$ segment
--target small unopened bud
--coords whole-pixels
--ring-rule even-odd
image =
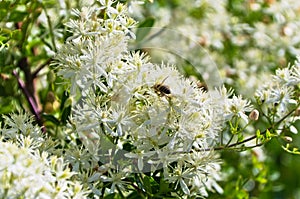
[[[51,102],[52,103],[56,100],[55,95],[52,91],[49,91],[47,94],[46,102],[47,100],[47,102]]]
[[[49,114],[50,113],[54,112],[53,111],[53,106],[51,102],[46,102],[46,103],[44,107],[44,112]]]
[[[300,116],[300,108],[297,108],[295,111],[294,115],[296,116]]]
[[[288,136],[284,136],[283,139],[284,140],[289,143],[291,143],[293,141],[292,137]]]
[[[249,118],[254,121],[258,120],[259,116],[259,111],[255,109],[253,110],[252,111],[249,115]]]

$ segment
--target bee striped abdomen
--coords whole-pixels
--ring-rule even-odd
[[[162,96],[168,95],[171,94],[171,90],[170,90],[169,86],[160,84],[157,84],[153,86],[154,90]]]
[[[171,94],[171,90],[169,86],[163,84],[164,82],[167,78],[166,78],[160,83],[158,83],[153,86],[153,88],[155,91],[157,93],[161,96],[167,96]]]

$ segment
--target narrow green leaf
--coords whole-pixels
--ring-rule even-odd
[[[153,18],[148,18],[141,23],[139,25],[136,32],[136,39],[137,41],[141,41],[148,35],[151,30],[151,26],[152,28],[155,22],[155,19]]]
[[[66,100],[68,100],[69,97],[69,93],[67,92],[63,92],[61,98],[61,102],[60,109],[61,111],[66,107],[68,106],[65,104]]]
[[[69,107],[64,108],[62,112],[61,119],[62,123],[65,124],[66,124],[69,117],[71,113],[71,106],[67,106]]]
[[[42,117],[47,121],[49,121],[55,124],[55,125],[59,125],[60,123],[60,121],[52,115],[48,114],[43,114]]]

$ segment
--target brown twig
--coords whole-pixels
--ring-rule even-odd
[[[43,124],[39,109],[38,108],[37,104],[36,100],[37,101],[34,97],[34,96],[29,90],[25,83],[20,79],[19,75],[15,69],[13,72],[13,74],[16,78],[18,82],[18,84],[20,88],[24,94],[29,104],[30,109],[31,111],[34,115],[38,124],[38,125],[42,127],[42,131],[45,132],[45,128]]]

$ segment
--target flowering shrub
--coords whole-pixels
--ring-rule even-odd
[[[108,187],[109,193],[114,193],[117,187],[124,191],[128,190],[128,180],[135,173],[163,171],[158,176],[167,182],[175,185],[175,189],[187,195],[207,195],[205,187],[211,190],[216,189],[220,192],[223,190],[215,182],[219,178],[218,171],[220,166],[211,149],[217,141],[218,135],[225,121],[221,110],[226,109],[227,104],[222,105],[225,93],[218,92],[214,98],[210,97],[207,93],[197,87],[196,83],[184,78],[173,66],[163,64],[159,65],[152,64],[145,54],[137,52],[128,52],[127,47],[129,27],[133,24],[133,20],[124,15],[125,11],[121,4],[117,4],[115,9],[111,7],[101,8],[85,8],[82,12],[76,11],[76,15],[81,18],[68,24],[69,28],[80,31],[70,38],[57,54],[57,61],[59,73],[69,80],[74,100],[83,97],[77,105],[70,120],[72,132],[77,133],[90,154],[94,157],[91,164],[95,167],[100,166],[101,170],[94,172],[89,181],[101,181],[112,184]],[[242,114],[243,106],[237,113],[227,110],[228,118],[235,114]],[[104,12],[106,20],[96,18],[100,12]],[[153,178],[153,174],[146,177]],[[104,189],[96,186],[98,190]],[[239,103],[243,100],[238,98]]]
[[[274,48],[279,52],[289,49],[289,45],[272,46],[268,39],[258,42],[261,32],[259,28],[274,28],[266,22],[262,23],[259,18],[275,18],[275,29],[282,26],[276,19],[294,20],[293,16],[275,15],[272,10],[278,4],[274,2],[249,2],[249,16],[236,20],[240,7],[225,7],[225,1],[199,3],[183,6],[190,14],[181,25],[168,29],[165,16],[160,19],[146,19],[142,12],[161,2],[144,2],[148,7],[136,10],[137,1],[128,1],[128,7],[122,3],[109,0],[97,0],[83,5],[60,4],[61,11],[70,6],[78,7],[69,12],[61,12],[61,21],[53,22],[48,14],[58,12],[51,3],[33,2],[16,6],[7,2],[1,3],[0,6],[13,6],[16,16],[8,12],[6,28],[23,16],[27,16],[22,24],[16,23],[17,29],[9,35],[3,33],[1,53],[8,56],[1,61],[7,68],[0,73],[5,86],[13,78],[6,72],[11,71],[16,80],[15,84],[20,88],[34,117],[29,116],[18,108],[16,113],[2,116],[0,162],[0,193],[2,198],[121,198],[127,197],[160,198],[173,197],[182,198],[207,197],[213,195],[228,197],[248,198],[247,191],[267,189],[268,181],[272,180],[264,163],[269,161],[260,147],[276,139],[285,151],[294,154],[300,153],[293,143],[292,135],[298,133],[299,125],[300,58],[285,68],[274,69],[285,57],[270,56],[262,62],[267,72],[255,65],[256,59]],[[150,54],[156,57],[155,49],[147,49],[148,41],[157,49],[162,47],[172,53],[166,56],[171,63],[150,61]],[[251,67],[260,77],[252,77],[259,83],[246,85],[241,82],[252,73],[246,69]],[[245,164],[229,163],[235,151],[244,151],[237,157]],[[241,95],[250,87],[256,90],[253,98],[247,99]],[[206,31],[199,36],[195,26],[197,19]],[[35,83],[41,71],[47,73],[47,79],[40,78],[41,86]],[[250,15],[261,12],[263,16],[248,23]],[[152,34],[154,20],[164,27]],[[246,182],[242,175],[244,170],[252,171],[252,175]],[[39,29],[43,29],[48,22],[50,35],[45,36]],[[144,21],[138,24],[128,13],[128,8],[136,18]],[[6,98],[2,98],[8,108],[15,106]],[[36,52],[42,54],[43,64],[34,56]],[[191,63],[177,62],[174,54]],[[18,65],[18,69],[11,69],[7,63]],[[32,15],[26,15],[26,9],[35,10]],[[187,78],[181,71],[198,78]],[[17,61],[11,61],[10,53],[15,55]],[[39,18],[38,23],[31,24],[30,20]],[[244,56],[239,54],[239,50],[246,48]],[[282,37],[295,35],[287,31]],[[181,15],[178,5],[173,9]],[[172,12],[166,9],[161,5],[162,12]],[[18,50],[14,54],[10,45]],[[159,9],[156,15],[164,16]],[[275,39],[279,36],[274,34],[269,37]],[[136,40],[133,49],[129,45]],[[30,65],[37,66],[31,72]],[[218,34],[209,32],[218,29]],[[40,47],[31,47],[42,42]],[[10,112],[2,108],[1,113]],[[189,34],[182,35],[188,28]],[[225,77],[225,85],[220,81]],[[264,83],[259,79],[265,76]],[[182,68],[175,67],[180,63]],[[195,12],[201,8],[203,12]],[[62,28],[62,20],[66,28]],[[164,34],[169,37],[165,41]],[[229,27],[226,21],[231,22]]]

